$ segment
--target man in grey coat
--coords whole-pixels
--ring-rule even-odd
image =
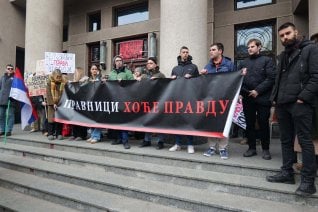
[[[9,64],[6,67],[6,71],[4,75],[1,77],[0,82],[0,135],[2,135],[6,134],[6,136],[11,136],[12,129],[14,124],[14,115],[15,109],[14,111],[15,106],[14,101],[9,98],[10,93],[13,79],[15,71],[13,65]],[[8,114],[7,112],[8,109]]]

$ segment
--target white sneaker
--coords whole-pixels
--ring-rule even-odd
[[[181,150],[181,146],[180,146],[177,144],[176,144],[170,148],[169,147],[169,151],[180,151]]]
[[[189,154],[193,154],[194,152],[194,146],[192,145],[188,145],[187,149]]]

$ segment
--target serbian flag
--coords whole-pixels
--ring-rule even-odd
[[[23,78],[19,69],[17,67],[15,73],[15,74],[13,79],[10,93],[10,97],[20,102],[21,104],[21,126],[23,130],[27,125],[28,125],[35,121],[38,117],[36,112],[32,106],[32,104],[28,94],[28,90],[26,86],[25,85]]]

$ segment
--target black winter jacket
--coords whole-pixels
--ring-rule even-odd
[[[286,51],[282,52],[278,59],[278,73],[276,79],[274,88],[270,99],[278,104],[293,103],[299,99],[313,106],[317,105],[318,87],[318,46],[312,42],[307,40],[300,43],[298,48],[292,51],[286,64],[286,69],[282,63],[283,59],[286,55]]]
[[[270,105],[270,97],[273,86],[275,81],[276,71],[275,66],[271,58],[266,56],[260,55],[254,55],[247,58],[239,65],[239,69],[247,68],[247,73],[244,77],[243,83],[242,85],[240,94],[245,98],[254,98],[252,97],[248,97],[249,91],[254,90],[258,91],[258,95],[255,99],[256,102],[263,105]]]
[[[172,71],[171,76],[176,75],[174,76],[181,77],[182,77],[186,75],[186,74],[190,74],[192,77],[196,77],[199,76],[198,67],[194,64],[192,62],[192,58],[189,54],[188,60],[186,61],[181,61],[181,57],[179,55],[177,58],[178,62],[178,66],[175,66]]]

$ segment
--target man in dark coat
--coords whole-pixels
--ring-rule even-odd
[[[198,67],[194,64],[192,62],[192,57],[193,56],[189,55],[189,51],[188,47],[184,46],[183,45],[180,49],[180,53],[178,57],[177,56],[178,65],[176,66],[172,69],[171,78],[174,78],[173,79],[182,77],[189,78],[200,76],[199,75]],[[180,135],[176,135],[176,141],[175,145],[170,148],[169,151],[180,151],[181,149],[181,144],[182,136]],[[194,153],[193,140],[193,136],[186,136],[188,141],[188,145],[187,149],[189,154],[193,154]]]
[[[318,91],[318,47],[312,42],[298,37],[298,32],[294,24],[288,22],[278,27],[278,34],[285,49],[279,57],[278,70],[274,88],[270,99],[276,104],[276,110],[281,134],[282,154],[283,164],[279,173],[272,176],[267,176],[267,181],[277,183],[295,184],[294,174],[292,166],[294,161],[294,142],[296,134],[302,150],[303,167],[301,171],[301,181],[300,186],[296,189],[296,194],[302,196],[308,196],[316,192],[315,182],[316,172],[316,161],[312,136],[312,125],[314,108],[317,101]]]
[[[11,134],[13,127],[15,119],[15,101],[9,98],[10,93],[13,79],[15,71],[13,65],[9,64],[6,67],[6,71],[4,75],[1,77],[0,82],[0,135],[4,135],[6,132],[6,136],[11,136]],[[8,109],[8,114],[7,112]]]
[[[246,130],[249,148],[243,155],[245,157],[250,157],[256,155],[256,133],[255,124],[257,119],[259,126],[259,134],[262,144],[263,153],[262,158],[269,161],[271,157],[269,150],[269,122],[271,103],[269,98],[270,98],[271,91],[275,80],[275,67],[271,58],[260,54],[262,46],[261,42],[257,39],[252,39],[247,42],[249,56],[241,64],[239,69],[246,69],[247,73],[244,78],[241,90],[241,95],[243,98],[243,108],[246,120]]]

